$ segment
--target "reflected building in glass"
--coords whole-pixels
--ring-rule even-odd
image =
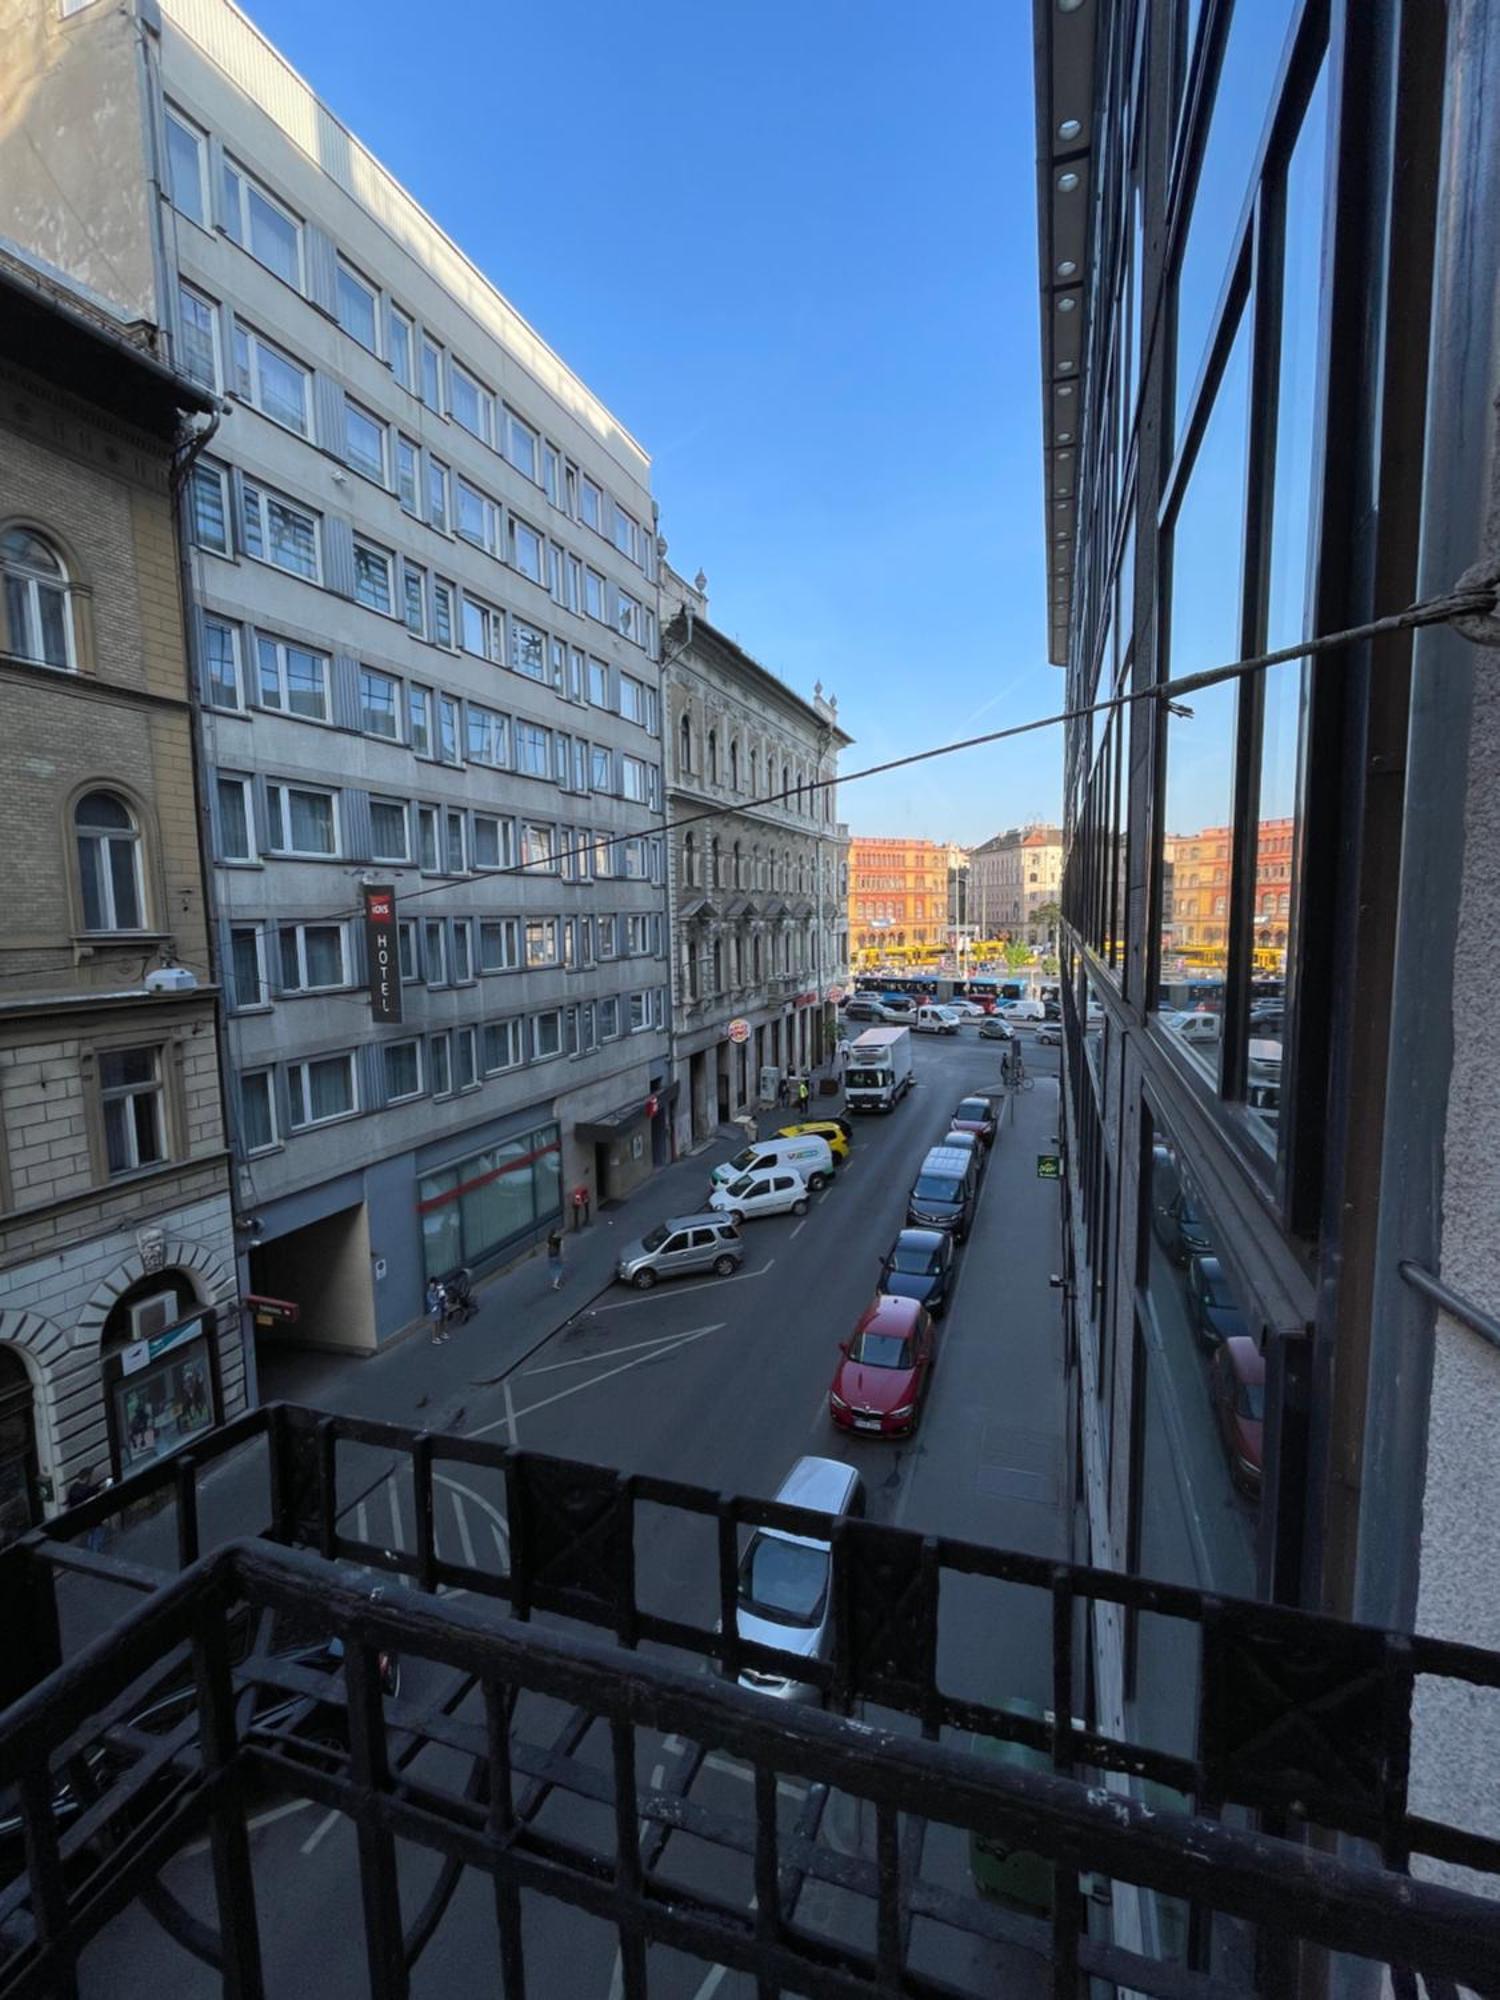
[[[1500,1639],[1500,1351],[1500,1173],[1487,1135],[1500,1082],[1494,942],[1500,928],[1500,825],[1492,806],[1500,739],[1493,645],[1500,627],[1382,635],[1159,699],[1160,684],[1363,625],[1495,568],[1493,411],[1500,354],[1492,276],[1500,246],[1500,97],[1480,76],[1499,24],[1493,4],[1402,11],[1379,0],[1035,0],[1048,619],[1052,660],[1067,675],[1065,760],[1063,1222],[1085,1555],[1097,1564],[1495,1645]],[[1101,1723],[1184,1749],[1193,1740],[1192,1669],[1144,1617],[1098,1625],[1091,1661]],[[1428,1708],[1418,1726],[1419,1781],[1450,1810],[1500,1757],[1500,1717],[1466,1727]]]

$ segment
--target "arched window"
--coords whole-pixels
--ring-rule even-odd
[[[689,715],[685,712],[681,718],[679,731],[678,768],[681,775],[690,774],[692,766],[691,755],[691,724]]]
[[[708,780],[715,785],[719,782],[718,743],[716,731],[710,729],[707,739]]]
[[[117,796],[100,790],[86,795],[75,806],[74,818],[85,931],[112,932],[140,930],[145,928],[138,829],[130,810]]]
[[[698,887],[698,852],[696,836],[689,830],[684,836],[684,871],[686,884],[690,887]]]
[[[732,852],[733,866],[733,878],[730,886],[736,890],[742,890],[745,886],[743,874],[742,848],[740,841],[735,841]]]
[[[717,836],[712,838],[710,851],[711,859],[711,879],[708,887],[717,890],[720,886],[720,842]]]
[[[737,791],[739,787],[739,747],[737,739],[732,739],[729,748],[729,780],[731,788]]]
[[[69,584],[65,568],[55,550],[41,535],[25,527],[12,527],[0,539],[0,571],[4,578],[6,626],[5,647],[12,655],[58,668],[70,669],[75,665]]]
[[[759,749],[752,748],[750,755],[750,789],[752,796],[759,792]]]

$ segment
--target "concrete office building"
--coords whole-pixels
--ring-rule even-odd
[[[1014,942],[1045,945],[1057,927],[1048,921],[1048,912],[1056,907],[1061,893],[1064,843],[1062,828],[1031,825],[1006,831],[973,849],[970,858],[970,905],[980,937],[1010,936]]]
[[[709,622],[705,578],[689,584],[663,565],[663,683],[669,750],[668,803],[675,972],[673,1015],[679,1090],[675,1123],[679,1149],[700,1141],[758,1099],[767,1072],[804,1071],[824,1060],[835,1014],[830,992],[848,979],[847,829],[838,823],[835,784],[838,754],[852,739],[839,727],[837,702],[818,686],[808,703]],[[743,1024],[743,1040],[729,1036],[731,1024]]]
[[[667,1153],[669,1084],[654,509],[646,453],[228,0],[141,0],[60,10],[53,0],[0,0],[9,60],[29,67],[27,121],[0,136],[0,227],[166,333],[175,363],[224,400],[223,420],[193,466],[189,497],[202,748],[208,794],[248,1292],[294,1305],[302,1337],[369,1349],[418,1314],[426,1275],[500,1259],[547,1229],[579,1186],[596,1200],[622,1193]],[[398,976],[371,995],[363,890],[394,888]]]
[[[20,260],[0,252],[0,708],[6,724],[0,818],[8,864],[5,929],[0,936],[0,1544],[62,1507],[74,1480],[135,1471],[245,1406],[245,1373],[212,987],[205,976],[208,927],[194,785],[192,724],[170,472],[181,424],[212,401],[162,366],[139,331]]]
[[[1500,1643],[1500,1175],[1492,1134],[1500,1071],[1495,1005],[1500,869],[1500,617],[1479,615],[1379,637],[1077,723],[1067,736],[1064,992],[1067,1291],[1080,1418],[1078,1468],[1092,1562],[1493,1647]],[[1072,709],[1341,630],[1500,576],[1500,331],[1493,275],[1500,235],[1500,18],[1483,0],[1412,11],[1359,3],[1113,7],[1035,0],[1050,649]],[[1492,1828],[1500,1723],[1493,1705],[1455,1691],[1416,1700],[1410,1808],[1474,1830]],[[1168,1747],[1183,1739],[1182,1667],[1150,1620],[1099,1619],[1092,1634],[1100,1715]],[[1369,1990],[1378,1976],[1345,1962],[1332,1990]]]

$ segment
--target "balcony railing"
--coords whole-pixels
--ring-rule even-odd
[[[1320,1950],[1391,1968],[1397,1993],[1500,1983],[1500,1902],[1411,1876],[1416,1857],[1497,1876],[1500,1841],[1410,1810],[1411,1693],[1418,1678],[1500,1687],[1496,1655],[859,1521],[841,1520],[484,1443],[277,1406],[218,1431],[190,1456],[149,1469],[0,1554],[0,1618],[10,1705],[0,1719],[0,1797],[19,1800],[27,1868],[0,1893],[0,1996],[75,1994],[80,1953],[133,1897],[244,2000],[262,1993],[262,1937],[276,1910],[258,1906],[245,1821],[247,1784],[268,1777],[347,1817],[354,1829],[369,1993],[402,1997],[467,1868],[493,1882],[492,1949],[506,1995],[528,1990],[523,1908],[559,1902],[614,1927],[624,1996],[650,1992],[662,1947],[754,1976],[762,1990],[848,1996],[965,1995],[977,1944],[1018,1952],[1067,1995],[1095,1977],[1150,1996],[1295,1995]],[[1080,1612],[1173,1618],[1196,1640],[1196,1721],[1191,1752],[1170,1753],[1077,1725]],[[741,1641],[735,1615],[742,1529],[767,1526],[831,1538],[835,1644],[827,1662]],[[977,1579],[993,1592],[997,1619],[1045,1605],[1050,1639],[1049,1717],[942,1686],[940,1605]],[[1195,1936],[1217,1914],[1253,1940],[1254,1982],[1153,1956],[1091,1930],[1082,1871],[1190,1905]],[[1019,1915],[926,1867],[929,1828],[947,1825],[994,1851],[1052,1863],[1051,1913]],[[440,1550],[433,1479],[447,1466],[504,1499],[493,1565]],[[247,1454],[258,1498],[230,1541],[199,1555],[203,1467]],[[325,1676],[259,1641],[234,1665],[234,1634],[280,1622],[343,1642],[342,1662]],[[415,1546],[391,1549],[347,1528],[385,1482],[412,1504]],[[143,1601],[62,1663],[63,1625],[87,1590]],[[310,1748],[274,1718],[271,1698],[316,1699],[339,1716],[338,1749]],[[165,1887],[164,1864],[206,1836],[212,1922]],[[689,1532],[702,1538],[702,1616],[659,1609]],[[767,1699],[735,1684],[746,1668],[814,1683],[833,1712]],[[693,1794],[710,1756],[748,1771],[744,1810],[711,1807]],[[403,1925],[397,1852],[440,1856],[436,1885]],[[664,1859],[682,1841],[724,1858],[722,1875],[688,1888]],[[132,1720],[170,1676],[186,1693],[176,1726],[154,1734]],[[858,1802],[869,1837],[834,1845],[823,1825],[833,1795]],[[835,1936],[807,1907],[813,1885],[869,1915]],[[1045,1752],[1049,1770],[973,1754],[970,1732]],[[424,1662],[425,1701],[389,1691],[380,1661]],[[1181,1794],[1181,1810],[1150,1808],[1130,1793],[1135,1779]],[[182,1567],[171,1577],[130,1544],[156,1538]],[[154,1494],[171,1511],[140,1527],[123,1526]],[[114,1519],[118,1553],[84,1545]],[[671,1777],[654,1746],[676,1739]],[[369,1571],[407,1587],[371,1592]],[[956,1946],[934,1971],[933,1938]]]

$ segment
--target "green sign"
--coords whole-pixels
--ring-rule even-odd
[[[1036,1177],[1047,1180],[1060,1180],[1060,1154],[1037,1154]]]

